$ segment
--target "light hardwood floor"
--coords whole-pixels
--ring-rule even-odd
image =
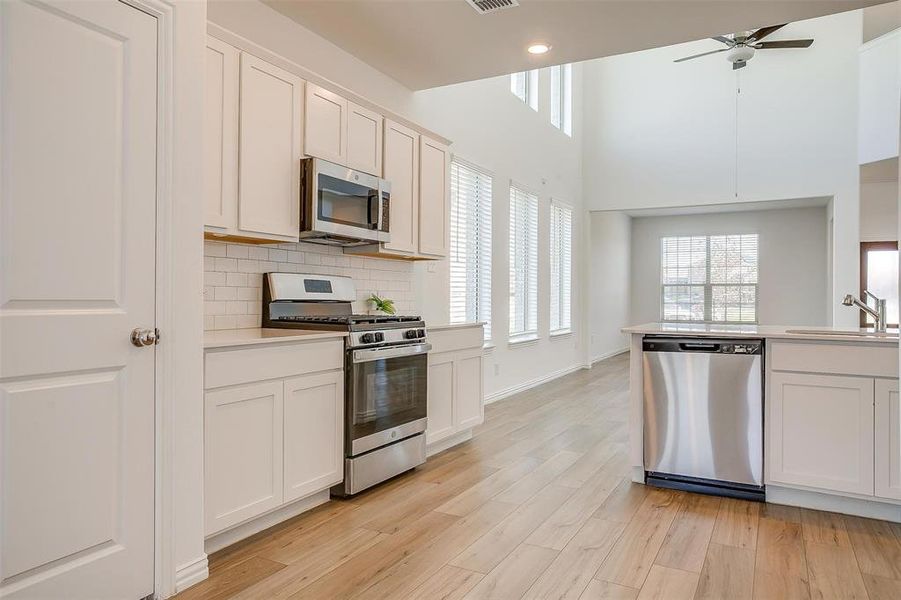
[[[769,504],[762,504],[656,489],[633,484],[627,479],[628,355],[622,355],[487,407],[485,423],[477,429],[473,440],[431,458],[424,466],[349,500],[336,500],[211,556],[210,578],[177,596],[181,600],[240,598],[245,599],[503,599],[726,599],[855,598],[875,600],[901,599],[901,525]]]

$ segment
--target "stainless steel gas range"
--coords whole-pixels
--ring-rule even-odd
[[[353,281],[346,277],[285,273],[267,273],[263,280],[262,327],[274,328],[322,329],[348,331],[345,346],[345,481],[332,489],[332,495],[352,495],[425,462],[426,456],[425,432],[427,420],[427,355],[432,346],[427,341],[425,325],[419,316],[361,315],[352,313],[352,302],[356,297]]]

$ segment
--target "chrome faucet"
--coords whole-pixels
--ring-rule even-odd
[[[846,295],[841,303],[846,306],[856,306],[869,315],[875,320],[875,328],[877,332],[884,333],[886,330],[886,300],[879,298],[867,290],[864,290],[865,297],[872,298],[876,304],[875,310],[866,303],[861,301],[850,294]]]

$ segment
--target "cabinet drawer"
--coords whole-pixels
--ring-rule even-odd
[[[432,353],[437,353],[455,351],[477,348],[481,349],[483,345],[483,331],[482,327],[465,327],[461,328],[428,330],[429,342],[433,345]]]
[[[209,389],[249,382],[288,377],[321,371],[343,368],[344,348],[342,339],[331,340],[293,345],[279,345],[206,352],[204,389]]]
[[[769,360],[772,370],[818,373],[841,374],[875,377],[898,377],[898,347],[890,344],[868,345],[859,343],[833,344],[774,342],[769,347]]]

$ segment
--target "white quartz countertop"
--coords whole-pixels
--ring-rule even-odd
[[[429,331],[436,331],[463,328],[481,327],[485,324],[482,322],[467,322],[465,323],[442,324],[436,325],[432,325],[427,323],[426,329]]]
[[[299,329],[251,328],[246,329],[237,329],[208,331],[204,333],[204,349],[251,345],[305,342],[320,339],[339,339],[346,336],[347,332],[339,331],[305,330]]]
[[[623,328],[623,333],[647,335],[681,335],[695,337],[769,338],[786,339],[882,343],[899,345],[898,329],[891,329],[886,333],[878,334],[870,330],[828,327],[748,325],[728,324],[675,323],[664,323],[654,322]]]

